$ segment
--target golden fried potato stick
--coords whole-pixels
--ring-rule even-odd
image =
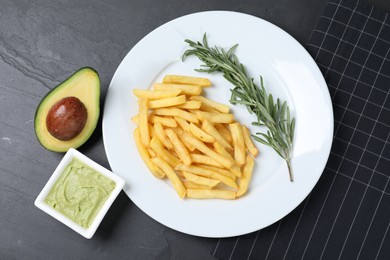
[[[156,134],[154,130],[154,128],[152,124],[148,123],[149,134],[150,138],[154,137]]]
[[[169,107],[185,104],[186,102],[186,97],[185,95],[181,95],[176,97],[171,97],[162,99],[149,101],[149,108],[152,109],[158,108]]]
[[[238,165],[243,165],[245,162],[246,152],[244,138],[242,131],[241,125],[239,123],[229,124],[232,135],[234,147],[234,157]]]
[[[233,114],[217,113],[212,113],[201,111],[196,111],[196,115],[199,120],[203,121],[206,119],[210,121],[208,122],[215,123],[232,123],[234,120],[234,116]]]
[[[175,84],[155,83],[153,86],[155,90],[165,91],[180,90],[182,94],[190,96],[195,95],[200,95],[202,91],[203,90],[201,86],[193,85],[187,85]]]
[[[183,185],[184,185],[186,189],[212,189],[212,187],[206,186],[191,182],[192,181],[183,181]]]
[[[157,115],[170,116],[179,117],[184,119],[190,122],[195,123],[199,123],[197,116],[184,110],[177,108],[174,107],[170,108],[159,108],[154,110],[154,114]]]
[[[184,131],[182,136],[184,140],[192,145],[197,149],[206,155],[207,155],[215,160],[223,166],[228,169],[233,165],[233,162],[227,159],[208,147],[202,142],[196,138],[191,134],[185,131]]]
[[[200,154],[190,154],[192,162],[192,163],[196,163],[201,164],[213,166],[221,168],[223,168],[223,166],[219,163],[210,157],[206,155]]]
[[[149,122],[153,124],[157,123],[157,122],[162,124],[163,126],[170,127],[177,127],[177,123],[173,118],[169,117],[162,117],[154,115],[150,115],[149,120]]]
[[[139,125],[139,115],[138,114],[134,116],[130,119],[136,124]]]
[[[216,142],[213,145],[216,152],[229,160],[233,162],[233,164],[230,168],[231,171],[235,176],[240,177],[242,176],[240,167],[230,154],[224,148],[220,143]]]
[[[230,109],[231,108],[227,105],[216,102],[209,99],[203,96],[193,96],[189,98],[191,99],[189,100],[194,100],[201,101],[203,105],[204,104],[208,106],[213,108],[222,113],[229,113]]]
[[[184,198],[186,194],[186,189],[180,179],[175,172],[169,165],[168,163],[161,159],[157,157],[153,157],[155,158],[152,158],[152,162],[164,172],[171,182],[173,186],[178,194],[180,198]]]
[[[199,199],[221,199],[234,200],[236,197],[236,192],[231,190],[211,189],[213,190],[205,189],[187,189],[187,196],[188,198]]]
[[[198,110],[211,113],[220,113],[219,111],[203,103],[202,102],[200,109]]]
[[[184,119],[180,117],[175,116],[174,119],[181,128],[186,131],[190,132],[190,124]]]
[[[216,123],[215,125],[214,123],[214,126],[229,143],[232,144],[233,139],[232,138],[231,133],[227,125],[225,124]]]
[[[186,101],[186,103],[179,105],[175,106],[178,108],[183,109],[198,109],[200,108],[202,103],[199,101],[195,101],[196,100],[192,101]]]
[[[211,143],[215,142],[215,138],[198,127],[195,124],[191,123],[190,126],[190,132],[197,138],[201,141],[204,142]]]
[[[248,189],[249,183],[252,177],[252,174],[254,166],[254,160],[249,154],[246,159],[246,163],[244,166],[242,176],[237,193],[237,197],[239,197],[246,193],[247,189]]]
[[[215,140],[221,144],[227,149],[233,149],[233,147],[231,145],[217,129],[206,119],[205,119],[202,124],[202,130],[214,137]]]
[[[160,141],[166,148],[171,149],[173,148],[173,146],[169,139],[166,135],[165,131],[161,123],[160,122],[156,122],[154,125],[154,129],[156,137],[160,140]]]
[[[140,130],[139,128],[136,128],[133,134],[135,136],[134,137],[138,151],[146,165],[153,175],[158,178],[163,178],[165,175],[163,171],[159,168],[155,166],[155,165],[151,160],[151,159],[147,150],[143,145],[141,141]]]
[[[206,165],[194,164],[192,165],[197,166],[206,169],[211,170],[218,173],[230,178],[231,179],[234,181],[236,180],[236,176],[230,170],[217,167],[213,166]]]
[[[150,140],[150,136],[148,124],[148,110],[147,101],[146,99],[142,99],[139,103],[139,126],[141,137],[142,144],[146,147],[150,146],[149,145]]]
[[[214,187],[220,183],[222,181],[200,176],[184,171],[183,170],[183,174],[186,180],[191,181],[191,182],[206,186]]]
[[[176,167],[180,162],[179,158],[178,158],[174,156],[164,148],[162,144],[157,137],[154,137],[151,139],[150,146],[157,155],[159,157],[165,161],[172,167]]]
[[[148,90],[134,89],[133,92],[139,99],[143,99],[154,100],[178,96],[182,91],[179,89],[168,90],[160,91],[152,90]]]
[[[179,128],[171,128],[176,134],[186,147],[188,150],[192,152],[195,151],[196,148],[194,146],[187,142],[182,138],[183,130]]]
[[[237,189],[238,187],[235,181],[224,175],[211,170],[196,166],[190,165],[192,166],[187,166],[183,164],[180,164],[174,168],[177,170],[179,170],[184,172],[188,172],[205,177],[207,177],[213,179],[219,180],[224,184],[232,188],[233,188]]]
[[[207,87],[211,86],[211,82],[209,79],[200,77],[196,77],[177,75],[166,75],[163,79],[163,83],[185,84],[194,85],[198,85],[203,87]]]
[[[156,157],[157,155],[154,151],[154,150],[150,148],[146,148],[147,152],[148,151],[150,158]]]
[[[249,129],[244,125],[242,125],[242,129],[245,145],[251,154],[255,157],[258,155],[258,150],[255,146],[251,139]]]
[[[168,128],[165,131],[173,146],[181,161],[187,166],[191,165],[192,162],[191,159],[190,155],[187,149],[183,143],[176,134],[173,130]]]

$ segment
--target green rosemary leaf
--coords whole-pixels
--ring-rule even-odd
[[[290,125],[291,125],[290,128],[289,135],[291,144],[293,142],[295,127],[295,118],[293,118]]]
[[[284,101],[281,109],[281,116],[282,118],[286,118],[286,113],[287,103],[288,102]],[[288,122],[288,119],[287,120]]]
[[[257,136],[253,135],[252,134],[252,138],[256,141],[268,146],[270,146],[270,144],[266,141]]]
[[[265,125],[258,122],[252,122],[251,124],[255,126],[262,126]]]

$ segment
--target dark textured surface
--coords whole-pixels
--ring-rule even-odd
[[[329,0],[320,19],[309,40],[306,47],[322,71],[328,86],[333,106],[335,126],[333,144],[327,165],[318,183],[310,195],[293,211],[283,219],[257,232],[244,236],[219,240],[213,254],[224,259],[389,259],[390,251],[389,243],[390,211],[390,174],[390,49],[390,13],[363,2],[352,0]]]
[[[87,240],[34,207],[33,203],[63,155],[47,151],[39,145],[34,134],[33,122],[35,110],[40,100],[47,92],[77,69],[84,66],[91,66],[99,71],[102,83],[102,106],[109,82],[118,65],[130,49],[145,35],[167,21],[194,12],[208,10],[232,10],[251,14],[265,19],[281,27],[303,44],[307,42],[326,1],[299,0],[227,1],[177,1],[126,1],[122,0],[104,1],[22,1],[0,0],[0,208],[0,259],[184,259],[214,259],[209,253],[218,240],[189,236],[164,227],[147,216],[134,205],[122,191],[92,240]],[[109,169],[102,140],[100,123],[93,136],[79,151]],[[382,7],[389,7],[388,1],[371,1]]]

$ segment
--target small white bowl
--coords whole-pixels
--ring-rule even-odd
[[[65,155],[44,187],[33,204],[40,209],[58,220],[83,236],[89,240],[94,234],[108,210],[116,198],[125,185],[125,181],[120,177],[93,161],[81,153],[71,147]],[[65,216],[46,203],[44,201],[57,180],[61,175],[67,165],[71,162],[73,158],[76,158],[86,165],[115,182],[115,187],[89,227],[90,228],[85,228]]]

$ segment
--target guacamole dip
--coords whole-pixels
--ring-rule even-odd
[[[108,198],[115,187],[115,182],[81,162],[77,159],[73,159],[67,166],[46,197],[45,202],[56,210],[83,227],[88,228],[91,224],[99,211]]]

